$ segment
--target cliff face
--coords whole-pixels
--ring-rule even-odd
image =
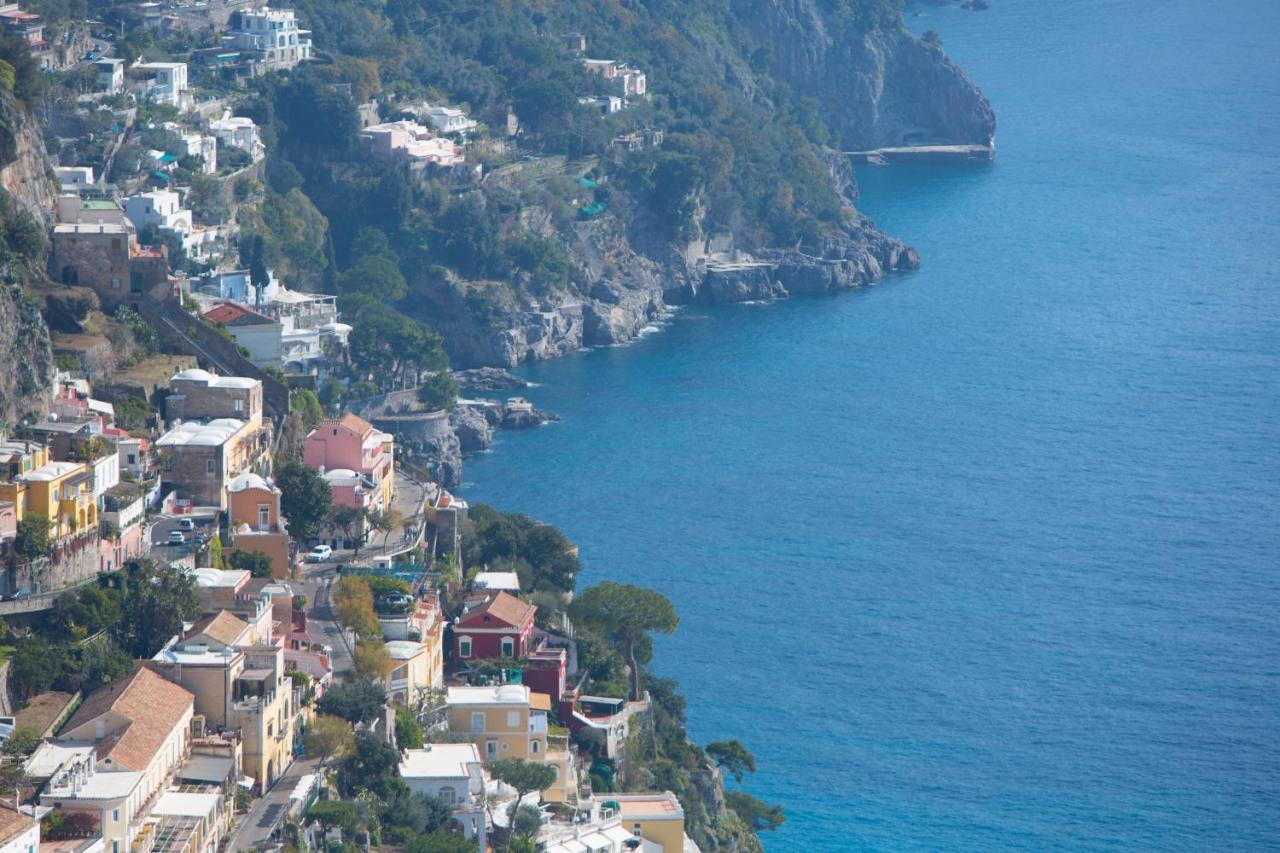
[[[43,277],[43,257],[25,262],[16,255],[0,267],[0,360],[7,368],[0,373],[0,421],[9,426],[30,412],[47,413],[49,404],[49,391],[54,369],[49,330],[35,302],[24,293],[23,286]],[[33,120],[17,105],[10,94],[0,91],[0,185],[9,192],[16,208],[25,209],[44,227],[52,221],[55,197],[43,142]]]
[[[28,413],[46,414],[49,406],[49,390],[53,377],[53,359],[48,329],[34,302],[23,293],[19,286],[0,286],[0,362],[7,368],[0,372],[0,422],[10,427]]]
[[[52,223],[55,209],[57,188],[51,177],[45,146],[36,123],[15,101],[9,93],[0,91],[0,185],[46,227]]]
[[[770,72],[798,92],[816,97],[824,118],[846,151],[914,144],[990,144],[995,134],[995,115],[983,94],[939,48],[928,46],[898,26],[876,26],[864,32],[844,26],[835,13],[815,0],[751,0],[734,6],[743,25],[759,44],[768,45],[772,55]]]

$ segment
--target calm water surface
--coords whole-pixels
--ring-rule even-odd
[[[1269,2],[997,2],[984,14],[932,9],[910,26],[933,29],[994,102],[1000,122],[998,161],[990,167],[863,170],[863,209],[922,251],[924,269],[855,294],[681,313],[642,343],[529,367],[533,400],[565,417],[562,425],[503,437],[494,451],[467,464],[465,495],[557,523],[582,546],[588,576],[649,584],[673,598],[683,619],[679,633],[659,646],[659,668],[686,688],[695,739],[741,738],[761,762],[750,790],[787,808],[787,827],[765,838],[769,850],[922,849],[1259,849],[1280,847],[1280,296],[1280,4]]]

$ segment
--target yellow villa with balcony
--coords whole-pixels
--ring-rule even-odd
[[[550,734],[548,728],[550,696],[532,692],[527,685],[510,684],[484,687],[463,686],[449,687],[446,696],[450,731],[469,734],[485,762],[508,758],[518,758],[551,766],[557,774],[552,786],[541,792],[543,800],[554,803],[577,800],[577,784],[572,757],[568,750],[567,739]]]
[[[42,515],[50,520],[50,539],[57,540],[74,534],[96,529],[98,522],[98,508],[94,493],[94,470],[90,464],[79,462],[46,462],[7,482],[0,483],[0,501],[12,502],[19,522],[30,515]]]

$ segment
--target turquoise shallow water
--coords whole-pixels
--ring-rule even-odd
[[[787,806],[788,825],[765,839],[769,850],[920,849],[1259,849],[1280,847],[1280,455],[1280,154],[1280,3],[999,1],[985,14],[933,9],[910,25],[939,30],[948,49],[992,98],[1000,121],[998,162],[988,167],[864,170],[862,208],[922,251],[924,269],[855,294],[678,313],[661,332],[634,344],[528,367],[535,402],[564,416],[561,425],[502,437],[495,450],[467,463],[464,494],[559,524],[583,549],[588,575],[650,584],[673,598],[683,618],[679,633],[659,645],[659,669],[683,682],[695,739],[742,738],[761,762],[750,790]]]

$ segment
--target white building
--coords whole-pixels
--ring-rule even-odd
[[[125,215],[139,233],[150,227],[175,234],[181,241],[185,252],[192,258],[202,258],[208,246],[217,241],[219,231],[215,228],[202,228],[194,225],[191,211],[181,206],[181,199],[177,192],[161,189],[143,193],[122,200]]]
[[[141,95],[145,98],[179,108],[188,105],[191,99],[188,83],[187,64],[178,62],[147,62],[134,64],[129,70],[129,77],[139,81]]]
[[[265,157],[265,146],[261,140],[258,128],[252,119],[246,117],[225,115],[221,118],[210,121],[209,126],[210,131],[224,145],[237,148],[249,154],[253,162],[257,162]]]
[[[479,849],[486,850],[484,801],[485,795],[485,777],[478,749],[471,743],[433,744],[420,749],[411,749],[404,752],[399,767],[401,777],[412,792],[437,798],[453,809],[454,817],[462,827],[466,837],[477,841]]]
[[[60,166],[53,169],[64,193],[75,193],[95,183],[93,167],[83,166],[64,167]]]
[[[223,42],[249,55],[250,60],[271,70],[287,70],[311,58],[311,34],[309,30],[300,29],[294,11],[289,9],[274,9],[265,6],[256,10],[239,12],[240,23],[238,28],[232,30]]]
[[[461,164],[465,160],[461,147],[451,140],[436,136],[434,131],[415,122],[406,119],[371,126],[360,131],[359,136],[372,154],[386,159],[407,161],[412,165],[420,168],[430,165],[449,167]]]
[[[426,119],[437,132],[465,134],[477,128],[477,122],[469,118],[462,110],[443,106],[428,106],[420,112],[421,116]]]
[[[118,94],[124,90],[125,75],[124,70],[124,60],[116,57],[104,57],[95,61],[94,66],[98,74],[97,79],[98,88],[110,95]]]
[[[205,174],[214,174],[217,169],[217,139],[213,136],[189,130],[175,123],[166,123],[165,127],[171,131],[178,137],[181,156],[196,158],[200,158],[202,162],[200,171]]]

